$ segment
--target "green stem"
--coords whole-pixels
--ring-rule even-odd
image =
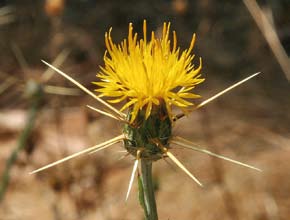
[[[141,188],[142,190],[139,189],[140,192],[144,201],[140,201],[143,206],[145,214],[146,220],[158,220],[158,219],[155,196],[154,187],[152,177],[152,162],[141,159],[141,182],[142,186]]]
[[[30,108],[28,112],[28,117],[24,128],[19,137],[17,146],[16,147],[12,152],[10,156],[7,160],[6,162],[6,166],[4,172],[3,172],[0,184],[0,203],[3,199],[6,191],[10,180],[10,173],[11,169],[16,161],[18,157],[19,152],[21,152],[25,147],[30,136],[32,132],[37,114],[39,110],[40,103],[42,94],[42,90],[36,90],[34,94],[32,98],[31,96],[32,102]]]

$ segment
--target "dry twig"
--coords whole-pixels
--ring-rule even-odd
[[[278,35],[273,26],[265,14],[265,12],[263,11],[255,0],[243,0],[243,1],[257,25],[264,37],[277,60],[280,66],[289,82],[290,82],[290,65],[289,58],[279,39]]]

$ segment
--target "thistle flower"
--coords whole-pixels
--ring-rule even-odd
[[[182,52],[177,46],[177,38],[174,30],[172,44],[169,37],[170,33],[170,23],[164,23],[161,38],[156,38],[154,32],[151,33],[151,40],[147,42],[147,32],[146,21],[143,22],[143,39],[137,40],[137,33],[133,34],[133,27],[130,22],[129,27],[128,38],[118,45],[114,44],[111,37],[111,29],[105,36],[105,41],[107,49],[104,58],[105,66],[101,68],[101,72],[97,75],[102,81],[94,83],[103,88],[95,90],[101,93],[101,96],[106,96],[112,99],[108,102],[115,103],[127,100],[121,111],[129,107],[132,107],[130,122],[134,121],[139,111],[145,109],[145,119],[148,119],[154,105],[156,106],[164,104],[168,112],[171,116],[171,106],[174,105],[183,109],[194,104],[186,100],[201,97],[191,92],[196,85],[204,81],[201,77],[200,73],[201,67],[201,58],[199,67],[195,68],[192,62],[194,57],[191,53],[195,42],[195,35],[193,35],[189,48]]]
[[[107,51],[104,56],[104,64],[97,76],[101,80],[94,83],[100,87],[96,90],[99,96],[92,92],[60,70],[44,61],[43,62],[58,73],[66,78],[103,105],[107,110],[98,109],[88,105],[89,108],[123,123],[124,125],[122,134],[107,141],[64,158],[31,172],[35,173],[51,167],[86,153],[93,153],[111,146],[122,141],[127,152],[134,156],[135,160],[126,197],[127,200],[136,173],[141,162],[141,186],[139,185],[140,200],[145,212],[146,219],[158,219],[152,181],[152,162],[167,157],[171,160],[198,184],[202,185],[197,178],[190,173],[184,166],[170,151],[172,145],[176,145],[213,156],[236,164],[260,171],[260,169],[214,153],[196,146],[195,144],[181,137],[172,134],[173,122],[184,116],[186,113],[204,106],[227,92],[259,74],[254,74],[221,91],[210,98],[194,106],[190,100],[201,97],[192,92],[193,87],[205,80],[201,76],[201,59],[198,67],[194,67],[192,50],[195,42],[195,35],[193,35],[189,48],[183,51],[177,47],[177,34],[173,31],[172,43],[169,36],[170,32],[170,23],[164,23],[161,38],[155,37],[155,33],[151,32],[151,39],[147,42],[147,32],[146,21],[143,23],[143,39],[137,40],[137,34],[133,32],[133,25],[129,24],[128,38],[118,45],[114,44],[111,35],[111,29],[105,36]],[[107,102],[116,103],[126,101],[120,111]],[[184,112],[173,116],[172,109],[173,105],[179,108]],[[109,97],[109,102],[104,101],[101,97]],[[126,113],[122,112],[127,109]]]

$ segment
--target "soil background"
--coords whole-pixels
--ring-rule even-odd
[[[114,41],[118,43],[127,36],[129,22],[133,23],[135,31],[141,34],[143,19],[147,20],[148,29],[159,33],[164,22],[171,21],[171,28],[177,32],[179,47],[186,49],[194,32],[197,36],[194,53],[203,60],[203,75],[207,80],[196,88],[196,93],[203,95],[198,103],[255,72],[262,72],[259,76],[177,122],[174,128],[175,134],[186,138],[209,150],[261,168],[261,173],[195,152],[176,148],[172,151],[205,186],[199,187],[169,161],[159,160],[153,167],[156,184],[159,219],[182,220],[192,219],[203,220],[226,219],[255,220],[286,220],[290,218],[290,85],[268,45],[246,7],[242,1],[220,1],[160,0],[136,1],[50,0],[44,1],[18,0],[0,1],[0,173],[3,177],[7,162],[18,145],[35,97],[30,95],[34,84],[43,91],[35,122],[23,149],[17,152],[17,158],[9,171],[9,183],[0,205],[0,220],[131,220],[144,219],[138,202],[137,183],[135,181],[129,200],[124,202],[134,159],[130,156],[124,158],[123,145],[116,145],[98,153],[82,156],[37,174],[29,175],[30,171],[68,155],[95,145],[122,133],[122,124],[88,109],[86,105],[102,108],[96,101],[77,89],[67,80],[56,74],[43,79],[47,67],[42,63],[42,59],[51,63],[61,54],[68,54],[59,68],[93,91],[96,87],[91,82],[95,81],[105,51],[104,34],[111,26]],[[290,54],[290,5],[288,0],[258,2],[270,19],[286,52]],[[51,93],[65,93],[70,95],[60,95]],[[60,87],[69,89],[56,90]]]

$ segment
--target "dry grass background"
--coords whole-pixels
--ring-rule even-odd
[[[24,4],[20,1],[14,1],[13,6],[14,21],[1,26],[0,78],[3,83],[8,79],[15,80],[0,96],[0,173],[4,171],[6,161],[15,147],[19,136],[25,125],[28,102],[23,96],[24,86],[28,79],[39,79],[46,68],[38,61],[43,58],[51,62],[63,48],[68,48],[72,51],[61,68],[92,89],[90,82],[95,80],[96,66],[102,64],[101,58],[104,50],[103,35],[109,26],[113,26],[113,36],[119,40],[126,35],[128,22],[132,21],[138,30],[145,17],[153,29],[158,29],[164,20],[171,20],[173,28],[177,30],[181,45],[186,45],[192,32],[197,32],[198,39],[195,51],[197,55],[203,57],[206,82],[197,89],[204,99],[254,72],[262,71],[262,75],[176,123],[175,132],[211,150],[256,166],[264,170],[260,173],[225,162],[191,151],[178,149],[174,150],[178,158],[204,183],[205,187],[200,188],[179,170],[164,161],[157,162],[154,167],[155,176],[158,187],[157,200],[160,219],[196,219],[200,220],[219,219],[275,220],[290,219],[290,181],[289,170],[290,150],[290,120],[289,83],[243,3],[238,4],[218,3],[211,1],[204,3],[192,3],[188,1],[176,0],[174,1],[158,1],[134,3],[129,1],[120,5],[117,1],[106,2],[78,1],[67,2],[62,11],[52,14],[44,10],[44,2]],[[123,155],[121,145],[117,145],[96,154],[81,157],[35,175],[27,175],[32,170],[70,154],[101,142],[119,134],[122,128],[121,124],[97,114],[85,108],[86,104],[98,105],[87,96],[67,97],[46,94],[34,128],[24,151],[20,153],[10,173],[11,177],[7,192],[0,206],[0,219],[7,220],[29,219],[56,220],[129,220],[142,219],[142,211],[138,204],[136,183],[128,202],[124,201],[132,165],[132,157],[119,160]],[[282,43],[289,42],[290,33],[284,32],[289,25],[287,10],[282,0],[274,5],[264,5],[273,10],[277,32],[281,38]],[[72,85],[57,75],[45,84],[72,87]],[[12,49],[12,44],[19,48],[20,53]]]

